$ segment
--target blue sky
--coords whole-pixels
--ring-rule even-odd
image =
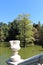
[[[38,23],[39,20],[42,24],[43,22],[43,0],[0,0],[0,22],[4,22],[7,23],[13,21],[18,15],[19,14],[24,14],[22,13],[26,14],[30,14],[30,18],[33,22],[34,23]]]

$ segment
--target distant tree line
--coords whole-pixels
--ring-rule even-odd
[[[8,24],[1,22],[0,23],[0,42],[5,42],[6,41],[7,42],[11,40],[20,40],[21,41],[21,45],[22,43],[24,47],[27,45],[32,43],[42,45],[43,47],[43,24],[41,25],[39,21],[38,24],[33,23],[35,24],[33,24],[31,20],[29,19],[29,15],[25,14],[21,15],[17,15],[19,16],[11,22],[8,23]]]

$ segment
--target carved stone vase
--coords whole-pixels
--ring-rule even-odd
[[[21,58],[19,54],[18,56],[18,52],[20,49],[20,41],[18,40],[10,40],[12,41],[8,41],[10,42],[10,46],[13,52],[13,56],[10,57],[10,60],[7,61],[7,64],[10,65],[16,65],[24,60],[22,59]]]

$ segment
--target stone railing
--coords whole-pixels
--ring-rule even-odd
[[[43,65],[43,53],[38,55],[37,55],[27,59],[17,65]]]
[[[43,65],[43,53],[32,57],[24,60],[20,58],[22,57],[19,55],[18,54],[18,50],[20,50],[20,41],[18,40],[12,40],[11,42],[10,40],[10,45],[12,46],[10,46],[13,52],[13,57],[12,55],[8,61],[7,59],[7,64],[10,65]]]

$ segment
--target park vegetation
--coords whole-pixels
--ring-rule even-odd
[[[0,22],[0,42],[9,42],[10,40],[20,40],[21,41],[21,46],[26,47],[27,45],[29,45],[29,44],[37,44],[37,45],[42,45],[43,48],[43,24],[40,24],[40,22],[38,22],[38,24],[32,23],[32,22],[29,17],[31,16],[26,14],[21,14],[21,15],[18,15],[18,17],[11,22],[9,22],[7,25],[6,23]],[[8,45],[9,46],[9,44],[6,45],[6,46]],[[7,44],[5,43],[4,45]],[[1,43],[0,43],[1,44]],[[1,45],[0,46],[1,46]]]

